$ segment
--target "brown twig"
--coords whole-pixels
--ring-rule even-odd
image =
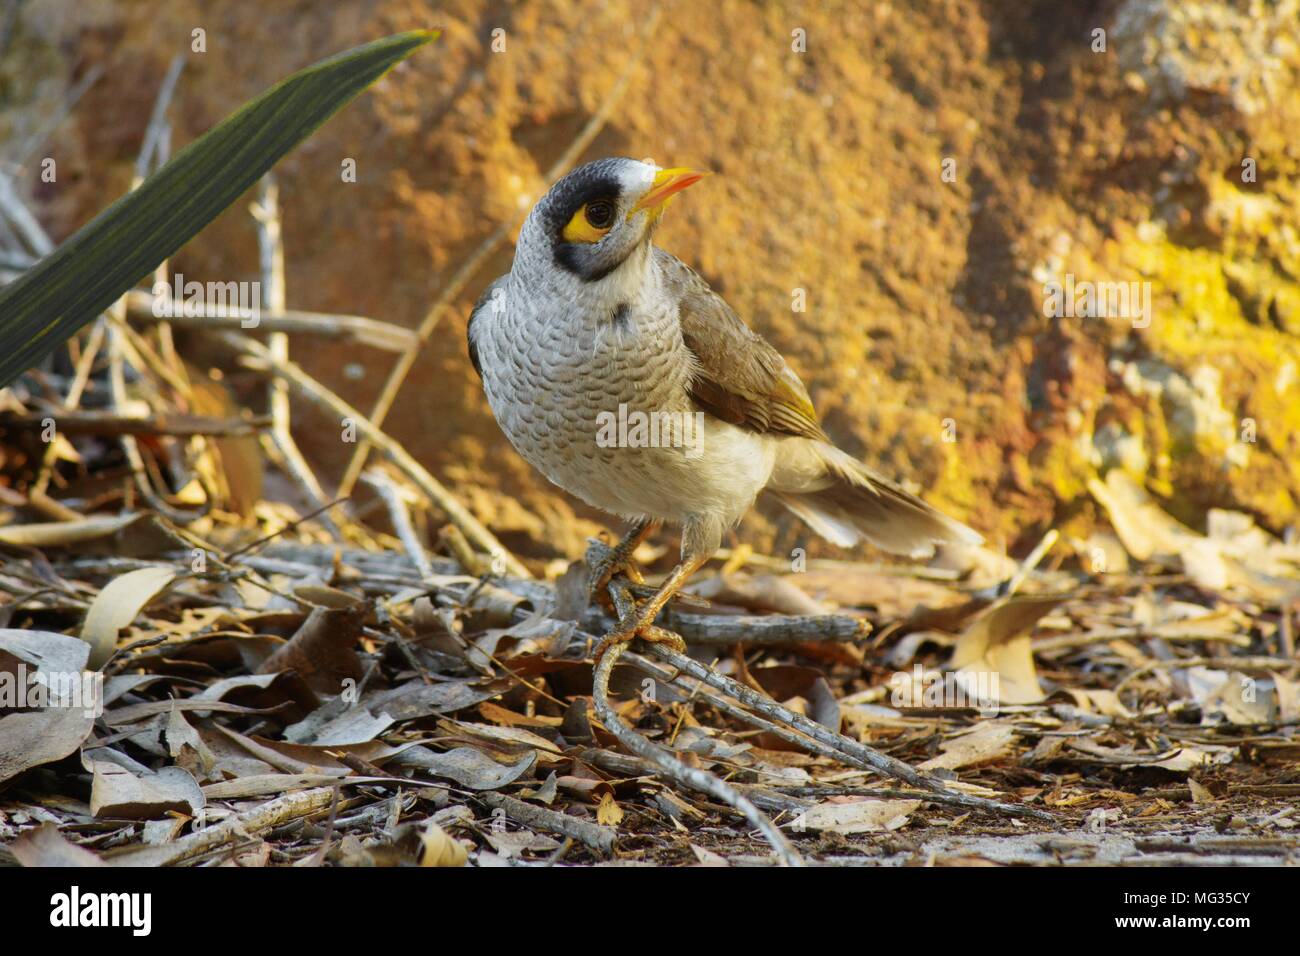
[[[285,378],[300,394],[343,421],[348,421],[395,465],[478,546],[503,562],[505,570],[519,577],[531,577],[526,568],[439,482],[425,469],[397,442],[378,428],[354,408],[291,361],[276,365],[268,349],[254,339],[232,332],[218,333],[219,339],[235,350],[256,359],[260,367],[271,373]]]
[[[0,426],[26,429],[41,428],[47,419],[53,419],[59,431],[100,436],[137,435],[209,436],[231,437],[251,435],[270,424],[269,417],[264,416],[247,419],[219,418],[206,416],[157,414],[146,418],[113,412],[60,410],[46,413],[8,414],[0,415]]]
[[[666,750],[636,732],[622,720],[609,701],[609,682],[613,668],[628,646],[620,643],[607,648],[595,670],[593,680],[593,702],[597,716],[608,731],[629,751],[653,763],[664,776],[676,783],[705,793],[733,808],[763,835],[776,852],[784,866],[803,866],[802,858],[772,821],[747,798],[719,778],[704,770],[690,767]],[[630,619],[635,613],[635,605],[619,577],[609,584],[609,592],[623,619]]]
[[[360,316],[291,310],[276,311],[264,308],[258,319],[257,329],[273,332],[304,333],[330,339],[337,339],[392,352],[404,352],[416,346],[416,334],[410,329]],[[134,321],[200,328],[246,329],[249,320],[244,311],[223,305],[189,302],[179,298],[164,302],[146,290],[134,290],[126,294],[128,318]]]
[[[525,826],[557,833],[579,841],[596,851],[607,854],[612,853],[617,834],[615,829],[557,811],[535,806],[505,795],[487,793],[478,795],[477,799],[490,808],[502,810],[508,817]]]

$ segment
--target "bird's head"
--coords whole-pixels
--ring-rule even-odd
[[[611,274],[649,242],[656,225],[672,197],[702,179],[707,173],[685,168],[664,168],[629,158],[615,157],[582,165],[558,181],[535,205],[521,233],[520,248],[526,243],[548,246],[549,258],[559,268],[586,282],[595,282]]]

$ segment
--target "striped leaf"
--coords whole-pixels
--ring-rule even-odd
[[[385,38],[341,53],[295,73],[252,100],[182,150],[131,193],[126,194],[0,292],[0,388],[11,383],[156,268],[252,186],[275,163],[390,68],[439,34],[435,31],[413,31]]]

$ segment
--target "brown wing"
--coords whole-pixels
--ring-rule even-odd
[[[702,278],[670,254],[655,249],[670,291],[679,301],[683,340],[698,361],[698,372],[692,384],[692,397],[705,409],[723,421],[762,432],[775,432],[829,441],[818,422],[816,412],[805,386],[776,349],[748,327]]]

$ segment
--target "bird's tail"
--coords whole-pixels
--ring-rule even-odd
[[[949,543],[980,545],[983,537],[826,442],[793,437],[782,442],[767,490],[822,537],[841,547],[853,547],[864,540],[888,552],[920,559],[933,556],[936,544]]]

